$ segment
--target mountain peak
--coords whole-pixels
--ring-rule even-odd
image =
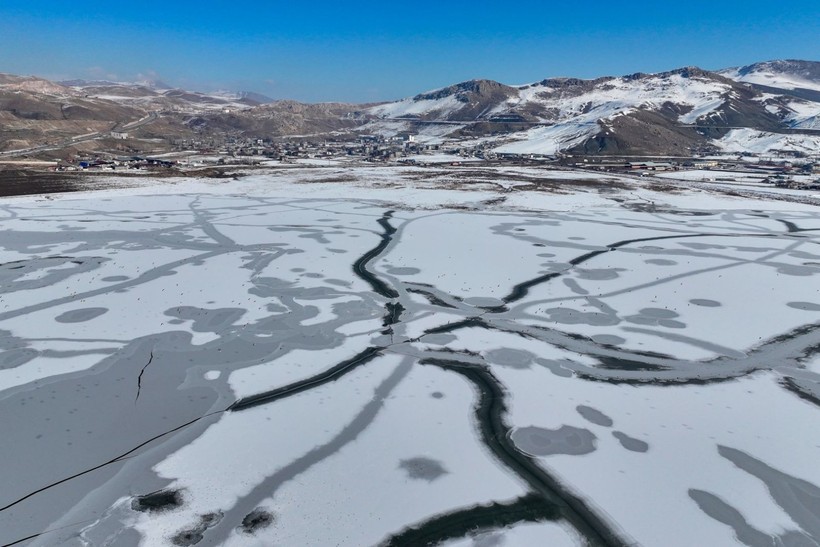
[[[436,100],[451,96],[454,96],[459,99],[466,98],[472,95],[479,96],[486,96],[499,93],[512,93],[515,89],[495,81],[486,79],[472,79],[443,88],[429,92],[417,95],[412,99],[417,101],[426,100]]]

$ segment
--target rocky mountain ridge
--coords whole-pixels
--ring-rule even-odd
[[[503,154],[641,154],[686,155],[705,150],[761,153],[776,150],[807,154],[820,148],[820,62],[787,60],[766,62],[718,71],[689,67],[653,74],[642,73],[593,79],[551,78],[516,87],[489,80],[465,81],[394,102],[360,105],[340,103],[305,104],[294,101],[276,101],[251,93],[202,93],[151,85],[76,80],[57,83],[39,78],[0,74],[0,153],[87,134],[101,134],[94,142],[104,147],[107,133],[152,116],[151,122],[134,129],[126,138],[163,140],[224,138],[229,135],[254,138],[343,136],[351,139],[364,133],[391,136],[411,133],[424,143],[466,142],[484,146]]]

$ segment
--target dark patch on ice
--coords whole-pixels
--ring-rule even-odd
[[[118,275],[116,276],[108,276],[101,279],[101,281],[108,282],[119,282],[126,281],[130,279],[128,276]]]
[[[573,373],[571,367],[572,363],[568,361],[552,360],[538,358],[535,362],[548,369],[552,373],[557,376],[565,378],[573,377]],[[563,366],[565,363],[567,367]]]
[[[369,316],[373,317],[377,316],[376,308],[369,306],[366,302],[359,300],[334,303],[332,306],[333,313],[339,317],[356,318],[365,318]],[[397,309],[398,312],[403,311],[403,306],[401,309]]]
[[[31,361],[40,354],[37,350],[30,348],[15,348],[6,351],[0,352],[0,369],[8,369],[20,366]]]
[[[55,317],[55,321],[62,323],[78,323],[92,320],[108,312],[108,308],[97,307],[93,308],[86,308],[67,311]]]
[[[745,246],[734,246],[734,250],[741,252],[758,253],[762,253],[769,252],[772,250],[768,248],[751,247]]]
[[[273,513],[262,508],[257,508],[244,517],[239,528],[242,533],[249,534],[253,534],[258,531],[267,528],[272,525],[275,519]]]
[[[820,255],[803,251],[793,251],[789,253],[788,252],[788,256],[796,258],[807,259],[820,259]]]
[[[484,532],[473,537],[473,547],[500,547],[506,543],[506,538],[501,532]]]
[[[601,334],[597,335],[593,335],[591,338],[592,341],[598,344],[615,346],[623,344],[626,342],[626,339],[614,335]]]
[[[820,539],[820,488],[809,482],[787,474],[776,469],[742,451],[725,446],[719,445],[718,452],[740,469],[754,476],[765,484],[772,498],[811,538]]]
[[[722,245],[711,244],[695,242],[678,242],[678,245],[686,247],[697,250],[708,250],[712,249],[717,250],[722,250],[727,248]]]
[[[456,340],[458,336],[450,334],[430,334],[424,336],[422,340],[423,342],[435,345],[440,345],[444,346]]]
[[[404,276],[413,275],[421,273],[420,269],[412,267],[387,267],[386,270],[389,274],[397,276]]]
[[[417,457],[400,461],[399,468],[404,470],[410,479],[419,480],[425,480],[429,482],[435,481],[442,476],[448,473],[441,463],[433,459],[422,457]]]
[[[750,525],[741,512],[717,496],[705,491],[691,488],[688,492],[690,497],[706,515],[732,528],[736,538],[743,544],[749,547],[813,547],[818,545],[816,539],[801,531],[788,530],[778,535],[772,535],[765,533]]]
[[[435,399],[440,399],[444,398],[444,394],[441,392],[438,391],[431,393],[431,397]]]
[[[489,362],[495,364],[516,369],[524,369],[529,368],[535,359],[535,355],[528,351],[508,348],[500,348],[487,351],[486,356]]]
[[[525,453],[535,456],[549,456],[558,454],[569,455],[583,455],[593,452],[596,448],[596,436],[588,430],[565,425],[555,430],[541,428],[533,426],[518,428],[512,433],[511,438],[516,447]]]
[[[777,268],[777,272],[785,275],[794,276],[811,276],[820,273],[820,269],[815,267],[783,264]]]
[[[579,278],[586,280],[593,280],[597,281],[617,279],[620,275],[619,272],[627,270],[620,268],[592,269],[583,269],[577,268],[576,271]]]
[[[386,314],[383,319],[383,326],[388,327],[396,324],[400,322],[402,314],[405,310],[404,306],[400,303],[396,302],[397,303],[389,303],[385,304]]]
[[[244,315],[246,310],[239,308],[228,308],[208,309],[189,306],[182,306],[171,308],[165,311],[166,315],[180,319],[193,321],[192,330],[199,332],[211,332],[218,333],[225,330],[232,325]]]
[[[578,405],[575,410],[586,420],[594,424],[606,427],[611,427],[614,423],[612,419],[601,411],[591,407],[583,405]]]
[[[134,498],[131,503],[131,507],[134,511],[153,513],[168,511],[180,507],[183,503],[183,499],[180,491],[176,490],[166,490],[155,492]]]
[[[324,235],[325,233],[320,229],[308,228],[297,226],[284,226],[280,227],[276,226],[273,226],[266,228],[271,231],[283,233],[284,232],[305,232],[297,236],[299,238],[308,239],[312,239],[322,244],[330,244],[331,242]],[[328,234],[338,234],[341,232],[326,232]]]
[[[489,308],[495,308],[500,307],[504,305],[503,301],[499,299],[490,297],[470,297],[464,299],[464,303],[474,307]]]
[[[645,308],[640,310],[638,314],[623,318],[629,322],[635,324],[651,326],[661,326],[669,328],[685,328],[686,324],[682,322],[675,320],[680,315],[671,310],[659,308]]]
[[[563,282],[573,293],[584,296],[588,295],[590,292],[582,288],[575,279],[565,278]]]
[[[655,371],[668,369],[668,367],[637,360],[608,355],[601,355],[596,357],[600,363],[599,367],[608,370],[633,371]]]
[[[204,539],[204,534],[208,529],[213,527],[220,522],[223,517],[223,513],[211,513],[200,516],[200,522],[195,526],[182,531],[176,534],[171,540],[173,544],[182,547],[187,547],[198,544]]]
[[[620,443],[625,449],[635,452],[644,453],[649,450],[649,445],[645,442],[629,436],[622,432],[618,431],[613,431],[612,434]]]
[[[795,309],[807,311],[820,311],[820,304],[813,303],[809,302],[790,302],[786,305]]]
[[[431,304],[436,306],[453,309],[457,307],[446,302],[433,294],[429,291],[415,288],[408,288],[407,291],[409,293],[419,294],[426,298]]]
[[[645,308],[640,310],[640,314],[646,316],[661,319],[668,319],[675,318],[680,315],[675,312],[667,309],[659,308]]]
[[[73,276],[92,271],[99,268],[110,259],[98,257],[86,257],[78,258],[67,256],[52,256],[7,263],[0,265],[0,294],[9,293],[24,290],[32,290],[51,286],[61,282]],[[5,248],[15,248],[9,244],[8,238],[23,237],[31,234],[27,232],[15,233],[6,231],[3,235]],[[22,279],[22,277],[35,273],[43,273],[35,279]]]
[[[615,314],[600,312],[584,312],[569,308],[559,307],[545,310],[545,313],[549,316],[549,320],[557,323],[570,325],[583,324],[594,326],[614,326],[620,323],[620,319]]]
[[[691,488],[688,492],[690,497],[704,513],[716,520],[731,527],[739,541],[748,546],[770,546],[774,545],[772,537],[759,531],[751,526],[739,511],[711,493]]]
[[[651,265],[668,266],[673,266],[679,263],[673,260],[663,259],[648,259],[644,262]]]
[[[691,299],[689,302],[694,305],[705,307],[719,307],[723,305],[720,302],[708,299]]]
[[[804,378],[785,377],[778,383],[782,386],[802,399],[817,406],[820,406],[820,393],[818,393],[817,388],[820,387],[817,382]]]

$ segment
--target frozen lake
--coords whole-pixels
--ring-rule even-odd
[[[820,532],[820,209],[807,205],[658,192],[640,188],[497,199],[491,194],[450,191],[336,189],[268,188],[259,180],[244,189],[208,192],[193,186],[163,191],[4,200],[0,206],[0,485],[0,545],[580,545],[819,545]]]

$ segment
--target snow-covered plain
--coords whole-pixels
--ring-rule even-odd
[[[0,485],[0,545],[460,545],[810,545],[820,543],[820,382],[816,348],[820,346],[820,210],[814,205],[726,196],[702,188],[660,187],[648,181],[537,168],[494,169],[478,165],[470,168],[300,168],[249,176],[227,184],[193,180],[88,194],[4,199],[0,204],[0,402],[3,408]]]

